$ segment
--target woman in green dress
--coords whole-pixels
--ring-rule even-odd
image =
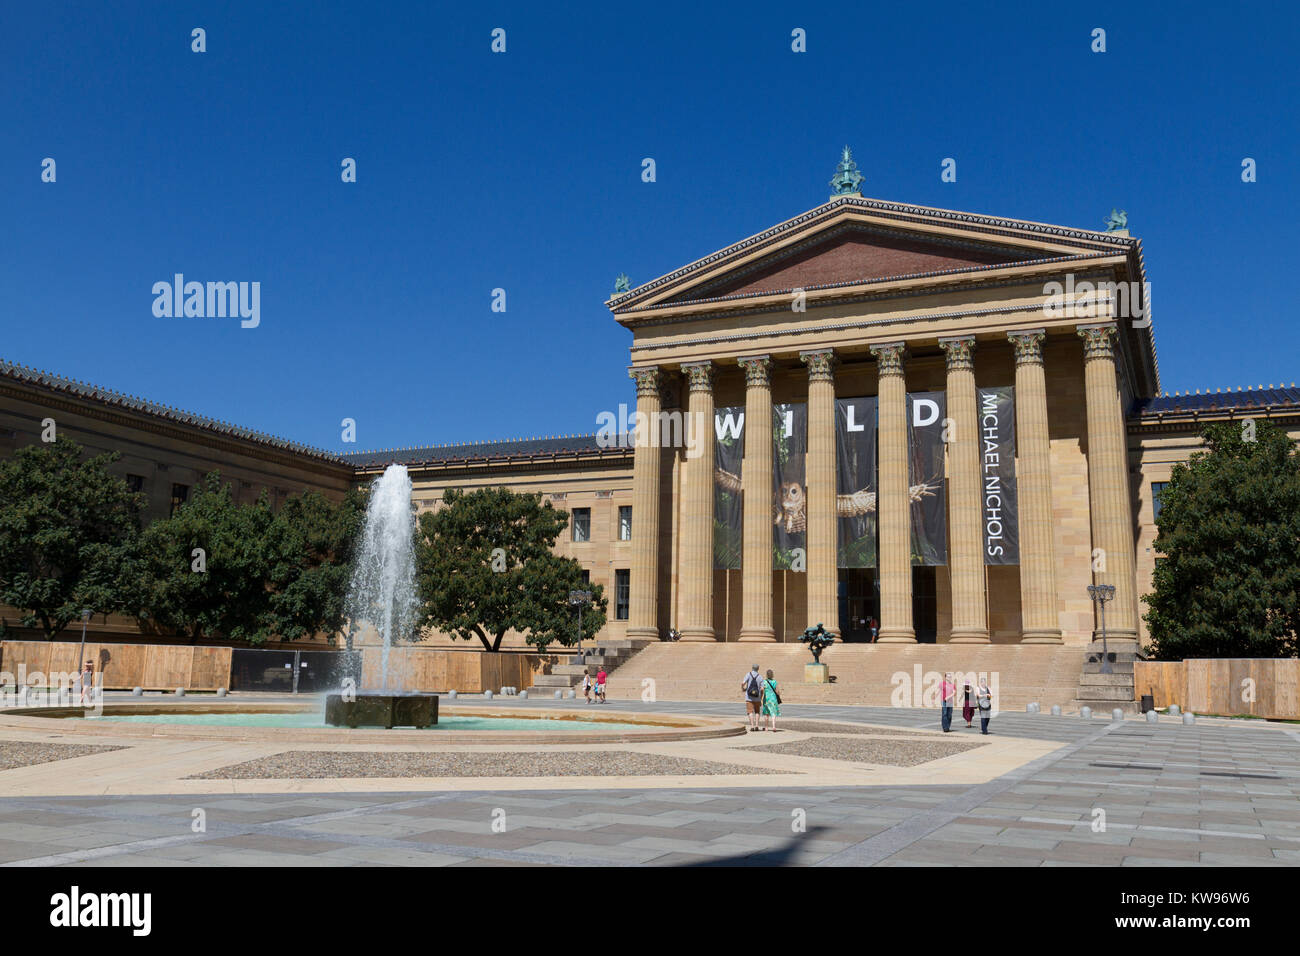
[[[776,732],[776,719],[780,714],[780,697],[777,689],[777,685],[772,669],[767,669],[766,678],[763,684],[761,714],[766,716],[768,723],[767,730]]]

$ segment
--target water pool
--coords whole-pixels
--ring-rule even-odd
[[[151,724],[297,728],[302,729],[323,729],[328,727],[321,713],[183,713],[104,716],[85,719],[103,722]],[[565,731],[615,731],[645,729],[645,724],[625,722],[550,718],[520,718],[464,716],[440,716],[436,726],[426,729],[431,733],[442,731],[533,731],[542,732]]]

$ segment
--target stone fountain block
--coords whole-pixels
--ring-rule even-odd
[[[330,725],[351,727],[376,726],[391,729],[395,726],[411,726],[422,728],[436,725],[438,717],[438,699],[437,695],[415,694],[400,695],[359,692],[351,699],[345,699],[343,694],[331,694],[326,697],[325,722]]]

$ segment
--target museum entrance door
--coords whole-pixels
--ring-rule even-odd
[[[870,622],[874,619],[879,620],[879,591],[876,568],[841,568],[838,572],[839,623],[841,638],[844,642],[871,642]]]

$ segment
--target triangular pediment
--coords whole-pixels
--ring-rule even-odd
[[[678,302],[723,296],[782,292],[797,288],[821,288],[838,284],[929,274],[997,264],[1015,264],[1040,258],[1041,252],[957,239],[939,239],[896,229],[872,227],[853,222],[818,232],[804,240],[712,280],[688,288],[664,301]]]
[[[607,304],[622,322],[635,321],[634,315],[676,309],[691,303],[724,303],[737,306],[749,299],[788,293],[796,289],[833,295],[839,290],[889,282],[974,273],[1075,259],[1123,257],[1136,250],[1137,241],[1121,235],[892,203],[850,195],[836,198],[797,217],[612,298]]]

